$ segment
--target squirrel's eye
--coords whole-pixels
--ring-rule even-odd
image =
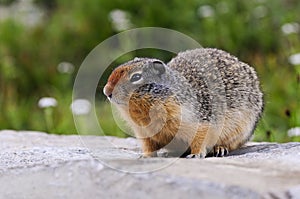
[[[135,82],[141,79],[142,77],[143,76],[139,73],[135,73],[137,74],[133,74],[130,79],[131,82]]]

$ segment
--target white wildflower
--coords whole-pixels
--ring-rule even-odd
[[[299,23],[293,22],[291,23],[287,23],[281,26],[281,30],[284,34],[289,35],[287,34],[298,33],[300,32],[300,27]]]
[[[268,10],[266,6],[261,5],[256,7],[255,7],[253,11],[254,16],[257,18],[261,18],[265,17],[268,13]]]
[[[74,70],[74,68],[75,68],[73,64],[68,62],[62,62],[58,64],[57,69],[60,73],[72,74]]]
[[[112,10],[109,14],[109,19],[111,20],[113,27],[116,31],[121,31],[126,30],[132,27],[132,25],[129,19],[129,15],[128,13],[124,11],[119,9],[114,9],[116,10]]]
[[[291,55],[288,59],[291,64],[294,65],[300,65],[300,53],[295,54]]]
[[[0,6],[0,21],[9,19],[13,19],[21,23],[27,27],[34,27],[41,24],[45,15],[44,11],[34,4],[32,0],[20,0],[18,1],[13,1],[10,5],[6,6]]]
[[[53,107],[57,106],[57,100],[55,98],[49,97],[45,97],[41,98],[38,102],[38,106],[41,108]]]
[[[85,99],[76,99],[72,102],[71,107],[72,113],[76,115],[84,115],[88,114],[91,110],[91,106],[92,108],[90,101],[89,101]]]
[[[202,5],[204,6],[200,6],[197,11],[199,17],[204,18],[210,17],[214,16],[215,12],[213,7],[209,5]]]
[[[300,127],[296,127],[289,129],[287,133],[289,137],[300,136]]]

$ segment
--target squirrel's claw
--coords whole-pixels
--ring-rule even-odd
[[[215,146],[213,149],[213,156],[216,157],[221,157],[225,156],[229,154],[229,152],[228,148],[227,148],[223,146]]]
[[[191,154],[186,156],[187,159],[195,158],[199,158],[200,159],[205,158],[205,155],[200,153],[201,154]]]

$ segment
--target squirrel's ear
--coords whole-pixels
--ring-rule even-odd
[[[153,66],[154,70],[158,73],[157,74],[161,75],[161,74],[165,73],[166,70],[165,65],[165,64],[159,61],[155,61],[153,62]]]

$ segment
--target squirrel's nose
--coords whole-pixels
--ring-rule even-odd
[[[108,84],[106,84],[103,89],[103,93],[110,99],[112,98],[112,93],[113,89],[112,86],[111,86]]]

